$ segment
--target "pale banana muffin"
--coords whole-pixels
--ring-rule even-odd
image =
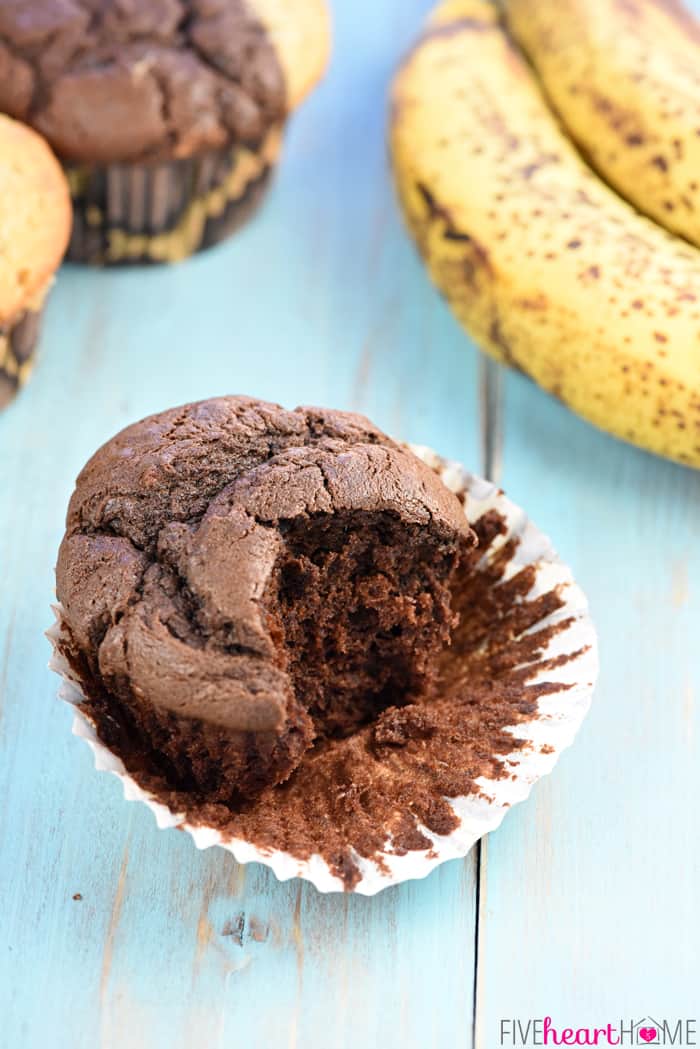
[[[67,182],[59,164],[45,141],[30,128],[0,114],[0,409],[8,404],[29,375],[38,339],[42,308],[53,279],[67,246],[71,225],[71,209]]]

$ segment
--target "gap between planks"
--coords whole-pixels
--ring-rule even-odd
[[[480,351],[478,370],[478,408],[480,439],[480,467],[482,475],[490,481],[500,485],[502,465],[503,429],[503,368],[496,362]],[[483,1041],[480,1019],[481,1014],[480,1003],[482,996],[480,954],[483,947],[482,927],[485,922],[486,894],[487,838],[482,838],[476,843],[475,886],[474,977],[472,995],[472,1049],[481,1049]]]

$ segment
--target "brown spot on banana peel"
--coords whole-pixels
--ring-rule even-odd
[[[479,275],[484,274],[490,277],[494,275],[487,250],[475,238],[470,237],[468,242],[469,250],[464,254],[463,264],[464,278],[471,289],[475,292],[479,290]]]
[[[470,234],[458,229],[448,208],[438,202],[434,196],[424,184],[418,182],[416,187],[420,195],[424,200],[430,221],[440,220],[444,225],[443,239],[463,244],[465,248],[462,260],[463,276],[469,286],[474,292],[478,292],[478,278],[482,272],[492,277],[493,273],[488,250]]]
[[[556,154],[550,153],[539,158],[523,167],[520,172],[522,178],[528,180],[545,166],[553,164],[558,164],[561,158]]]
[[[449,37],[466,31],[479,33],[486,32],[493,30],[494,26],[493,22],[482,19],[470,17],[464,17],[455,20],[436,24],[429,27],[423,37],[423,40],[444,37]]]
[[[645,136],[638,132],[634,133],[628,134],[625,140],[626,145],[631,147],[635,147],[642,146],[645,142]]]
[[[451,213],[446,207],[438,203],[428,187],[421,183],[417,183],[416,187],[418,192],[423,199],[425,203],[428,214],[430,220],[439,219],[443,221],[445,225],[445,231],[444,235],[446,239],[469,241],[470,237],[456,229]]]
[[[495,315],[491,322],[489,330],[489,337],[490,341],[497,350],[497,359],[501,362],[518,371],[521,371],[517,363],[514,358],[511,346],[504,334],[501,325],[501,321],[498,315]]]
[[[518,300],[518,305],[526,310],[539,311],[546,310],[550,304],[548,298],[544,293],[540,292],[535,295],[524,297]]]

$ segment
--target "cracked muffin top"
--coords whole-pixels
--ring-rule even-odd
[[[224,801],[248,795],[290,774],[314,739],[349,735],[388,706],[405,704],[431,687],[437,654],[448,642],[455,617],[450,610],[452,572],[473,539],[462,505],[430,468],[359,415],[316,408],[287,409],[244,397],[228,397],[192,404],[147,418],[121,432],[94,454],[77,479],[57,564],[57,593],[63,607],[64,651],[101,715],[147,749],[170,785]]]
[[[288,0],[36,0],[4,0],[0,5],[0,109],[40,130],[64,161],[100,164],[186,157],[235,142],[257,145],[272,126],[279,124],[323,71],[328,47],[328,26],[322,0],[307,0],[297,5]]]

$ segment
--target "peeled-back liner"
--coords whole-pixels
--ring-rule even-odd
[[[113,772],[122,782],[126,800],[140,800],[150,808],[160,829],[178,827],[188,832],[200,850],[217,844],[232,853],[239,863],[258,862],[271,867],[279,880],[298,877],[311,881],[320,892],[349,890],[368,896],[405,880],[423,877],[444,860],[464,857],[478,839],[498,826],[510,806],[525,799],[536,781],[551,771],[563,750],[570,745],[589,707],[597,671],[597,642],[586,599],[548,540],[496,486],[465,471],[461,465],[440,458],[428,448],[412,446],[412,451],[437,472],[447,487],[463,497],[466,515],[471,525],[497,517],[501,529],[476,560],[473,571],[481,572],[498,564],[496,587],[527,575],[529,589],[513,599],[530,607],[552,608],[547,599],[556,594],[556,607],[513,638],[513,644],[526,645],[528,636],[536,635],[544,639],[533,661],[515,669],[526,677],[528,693],[537,696],[533,712],[501,730],[514,746],[509,754],[500,745],[485,773],[474,778],[473,787],[464,795],[435,799],[449,805],[455,827],[442,835],[420,824],[415,828],[424,844],[418,848],[396,847],[388,828],[384,847],[371,855],[360,855],[350,844],[347,849],[354,872],[351,884],[318,852],[282,850],[229,834],[223,828],[204,824],[173,810],[139,785],[127,771],[121,759],[100,742],[79,685],[56,645],[62,617],[61,606],[56,607],[56,624],[47,632],[54,649],[50,665],[63,679],[58,696],[75,707],[73,733],[85,740],[93,751],[97,770]]]

